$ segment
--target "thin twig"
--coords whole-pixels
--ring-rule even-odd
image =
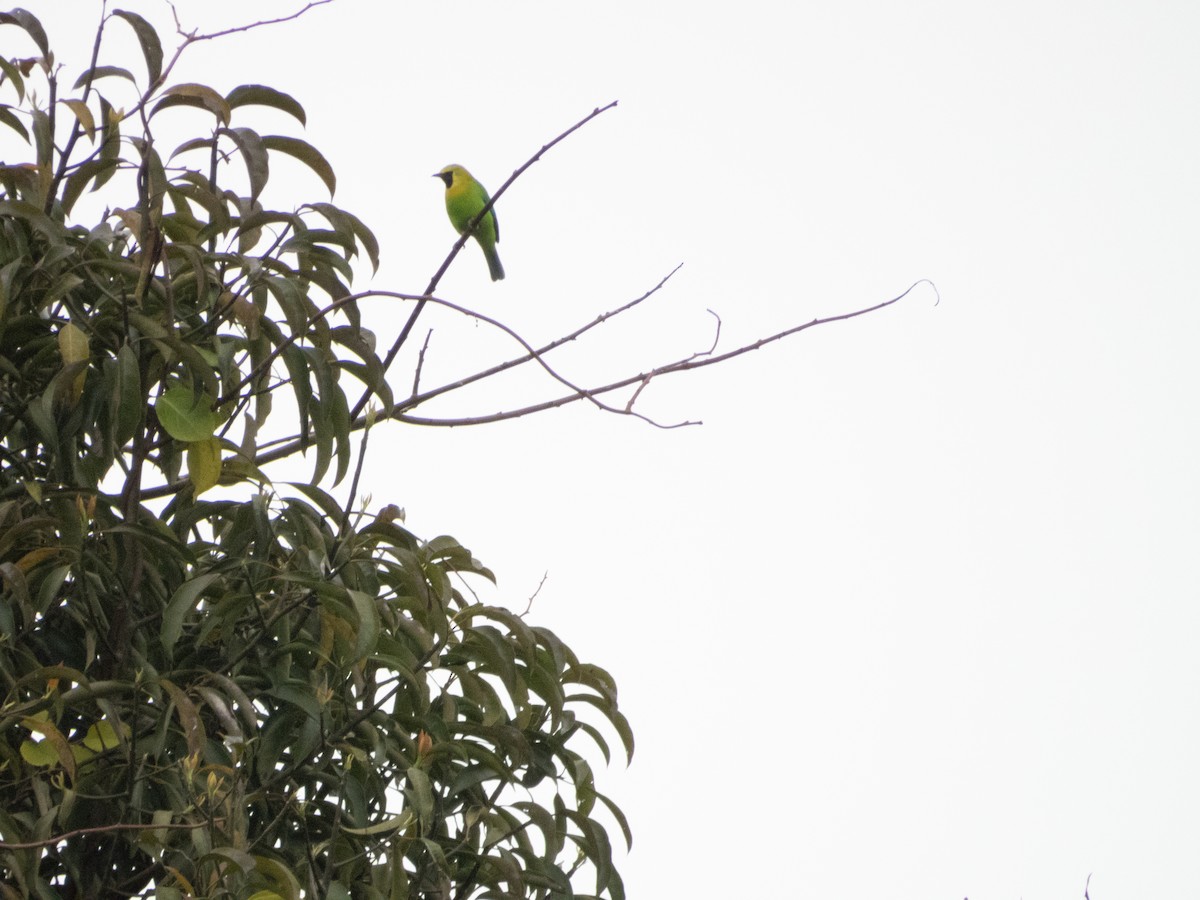
[[[444,261],[434,274],[412,313],[383,361],[383,373],[387,372],[409,335],[427,301],[433,294],[445,273],[466,242],[472,235],[475,224],[484,218],[503,194],[524,172],[541,159],[545,153],[596,117],[617,106],[618,100],[604,106],[595,108],[592,112],[550,141],[514,172],[491,197],[486,205],[473,219],[455,242]],[[353,408],[351,418],[356,419],[368,400],[370,393],[368,389]]]
[[[525,609],[520,615],[522,618],[530,612],[534,601],[542,589],[548,578],[548,571],[543,574],[543,575],[536,589],[528,599],[527,605]]]
[[[206,34],[199,35],[194,32],[188,33],[183,30],[174,3],[170,4],[175,17],[178,32],[186,38],[187,42],[192,43],[223,37],[228,35],[248,31],[263,26],[278,24],[299,18],[313,8],[333,2],[333,0],[312,0],[301,9],[289,15],[273,19],[261,20],[244,25]]]
[[[650,289],[619,307],[601,314],[594,319],[570,332],[549,342],[531,353],[526,353],[450,383],[429,390],[422,394],[415,393],[402,403],[394,405],[393,412],[412,409],[429,400],[537,359],[555,349],[575,340],[592,329],[632,309],[661,291],[683,265],[679,264]],[[391,299],[405,299],[418,300],[422,298],[410,295],[368,291],[341,298],[313,315],[308,322],[309,326],[344,305],[374,296],[381,296]],[[300,337],[292,334],[256,368],[256,375]],[[298,438],[289,437],[263,443],[258,450],[267,450],[284,444],[291,446]],[[248,377],[224,396],[217,405],[235,396],[252,379]],[[291,452],[301,449],[297,445]],[[280,457],[272,457],[268,462]]]
[[[723,362],[811,328],[855,318],[875,312],[894,304],[905,297],[920,284],[933,284],[927,279],[921,279],[897,296],[872,306],[846,313],[812,320],[718,355],[700,358],[695,355],[601,386],[588,389],[587,393],[570,394],[551,400],[517,409],[481,416],[450,419],[440,419],[412,416],[399,411],[391,418],[410,424],[457,427],[503,421],[562,406],[584,399],[594,400],[596,396],[611,392],[661,375],[701,368]],[[701,424],[698,422],[685,422],[680,425]]]
[[[412,392],[413,396],[419,393],[420,378],[423,370],[427,350],[429,346],[432,334],[432,328],[427,331],[426,337],[419,352],[414,374]]]
[[[153,824],[123,823],[115,823],[107,825],[83,827],[62,834],[31,842],[6,842],[0,841],[0,850],[15,850],[34,849],[42,847],[51,846],[78,836],[95,833],[104,833],[122,830],[184,829],[193,829],[207,827],[207,823],[175,823]]]
[[[446,301],[393,292],[374,291],[343,298],[317,314],[322,315],[347,302],[370,296],[376,296],[419,301],[432,300],[495,325],[515,337],[526,350],[526,355],[487,370],[488,375],[534,359],[558,380],[571,388],[572,392],[553,399],[515,409],[486,415],[444,419],[416,416],[405,412],[433,397],[485,377],[480,374],[423,394],[395,406],[387,418],[410,424],[449,427],[484,424],[517,418],[587,399],[608,411],[626,414],[623,410],[598,402],[596,397],[664,375],[714,365],[815,327],[857,318],[893,305],[908,296],[918,285],[927,284],[937,291],[930,279],[919,279],[900,294],[888,300],[850,312],[812,320],[717,355],[695,354],[597,387],[577,388],[556,374],[542,359],[544,353],[573,338],[568,336],[536,350],[506,326]],[[257,467],[287,457],[303,449],[305,443],[300,437],[294,437],[281,444],[257,454],[252,461]],[[143,491],[143,500],[175,494],[188,482],[180,481]],[[351,431],[365,427],[365,417],[357,416],[351,422]],[[697,421],[684,421],[668,427],[680,427],[702,423]],[[606,319],[606,314],[578,331],[583,331]],[[649,292],[621,309],[627,309],[653,292]]]

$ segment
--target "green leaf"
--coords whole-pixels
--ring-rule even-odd
[[[302,894],[300,885],[291,870],[276,860],[264,856],[254,855],[255,870],[273,885],[280,896],[280,900],[300,900]]]
[[[313,203],[308,206],[326,217],[335,230],[352,233],[365,250],[372,265],[373,271],[377,271],[379,264],[379,244],[374,234],[358,217],[328,203]]]
[[[107,158],[100,157],[91,159],[82,164],[67,178],[63,189],[61,202],[65,213],[69,213],[77,200],[90,182],[95,182],[94,187],[97,187],[113,174],[118,162],[115,158]]]
[[[581,835],[572,837],[591,861],[596,871],[596,886],[598,894],[610,888],[610,883],[615,873],[612,864],[611,846],[606,831],[597,822],[582,814],[572,810],[566,810],[565,814],[581,831]]]
[[[12,111],[12,107],[5,105],[0,105],[0,122],[17,132],[28,143],[30,138],[29,133],[22,122]]]
[[[134,30],[139,41],[145,59],[148,76],[148,88],[153,88],[159,81],[162,75],[163,53],[161,43],[155,30],[143,17],[133,12],[122,10],[114,10],[112,14],[127,21]]]
[[[204,137],[190,139],[177,147],[172,152],[170,158],[174,160],[174,157],[183,153],[198,149],[202,149],[211,151],[215,143],[214,137]],[[185,173],[185,175],[190,174],[197,174],[195,173]]]
[[[102,720],[89,726],[89,727],[82,741],[83,746],[94,753],[100,753],[106,750],[116,748],[121,744],[115,728],[108,720]]]
[[[73,86],[74,89],[79,89],[104,77],[121,77],[135,84],[135,78],[129,70],[114,66],[95,66],[84,71],[77,79]]]
[[[198,576],[184,583],[175,591],[164,610],[160,632],[160,640],[166,652],[171,653],[181,634],[184,620],[195,608],[201,595],[220,577],[219,573],[209,572]]]
[[[33,767],[46,768],[59,764],[59,756],[50,740],[36,742],[29,740],[23,740],[19,747],[20,756]]]
[[[68,107],[74,114],[84,132],[90,140],[94,140],[96,128],[95,120],[88,106],[83,100],[75,99],[65,99],[60,102]]]
[[[0,200],[0,217],[6,216],[22,220],[48,240],[55,244],[62,244],[64,239],[62,227],[47,216],[36,206],[20,200]]]
[[[404,794],[408,802],[407,806],[416,816],[423,830],[428,830],[431,826],[433,820],[434,810],[433,787],[428,774],[416,766],[407,769],[408,786],[404,790]]]
[[[14,24],[24,29],[38,47],[44,58],[50,56],[49,42],[45,31],[39,20],[30,12],[21,8],[17,8],[0,14],[0,24]]]
[[[32,126],[38,169],[38,193],[39,201],[46,196],[51,178],[53,174],[52,165],[54,149],[51,118],[44,110],[35,109],[31,111],[32,121]]]
[[[230,864],[243,874],[253,871],[256,866],[256,859],[250,854],[237,848],[227,846],[215,848],[197,861],[201,863],[218,861]]]
[[[177,385],[165,391],[154,405],[159,421],[170,436],[179,441],[187,443],[207,440],[213,437],[222,420],[212,408],[213,399],[205,393],[196,394],[189,386]]]
[[[595,797],[603,803],[617,822],[625,839],[627,850],[631,850],[633,842],[632,830],[626,817],[622,810],[609,798],[600,792],[595,792]]]
[[[221,475],[221,441],[213,437],[206,440],[189,443],[187,449],[187,462],[188,476],[193,488],[193,496],[197,497],[218,483]]]
[[[216,91],[205,85],[193,83],[184,83],[165,89],[162,93],[163,98],[157,103],[152,111],[152,116],[162,109],[180,106],[190,106],[205,109],[211,112],[225,125],[229,124],[231,112],[224,98]]]
[[[351,834],[363,836],[371,836],[383,834],[393,834],[402,832],[411,826],[416,819],[411,810],[406,810],[401,813],[387,818],[373,825],[361,828],[355,828],[344,825],[340,829]]]
[[[198,709],[194,703],[181,688],[168,679],[162,677],[158,682],[167,692],[174,706],[185,736],[189,754],[199,754],[205,740],[205,733]]]
[[[336,189],[336,176],[331,166],[325,158],[317,149],[307,142],[297,138],[274,135],[262,136],[262,144],[269,150],[277,151],[293,157],[305,164],[321,178],[332,196]]]
[[[133,437],[144,416],[145,403],[138,366],[137,354],[129,344],[123,344],[118,351],[116,359],[116,376],[112,400],[115,422],[114,439],[118,446],[126,444]]]
[[[98,189],[112,177],[116,170],[116,164],[120,158],[121,145],[120,128],[120,117],[102,95],[100,101],[103,135],[100,151],[100,159],[113,162],[113,166],[101,172],[96,176],[93,190]]]
[[[311,719],[317,721],[321,720],[321,709],[309,685],[297,682],[278,684],[268,689],[266,693],[302,710]]]
[[[275,108],[291,115],[302,124],[306,124],[306,114],[301,104],[290,95],[269,86],[258,84],[247,84],[234,88],[225,98],[231,109],[247,105],[259,105]]]
[[[606,699],[589,694],[574,694],[566,697],[566,703],[583,702],[595,707],[607,718],[620,738],[626,751],[627,763],[631,763],[635,747],[632,729],[626,717],[616,708],[615,703],[610,703]]]
[[[6,58],[0,55],[0,70],[5,78],[12,82],[17,93],[18,98],[18,102],[24,102],[25,96],[25,91],[24,78],[18,68]]]
[[[347,590],[348,595],[358,619],[354,655],[355,661],[364,659],[374,652],[379,637],[380,627],[380,614],[373,597],[361,591]]]
[[[66,737],[47,719],[34,716],[23,719],[20,724],[25,728],[41,734],[54,751],[58,761],[66,771],[71,782],[75,782],[76,772],[76,760]]]
[[[264,188],[269,176],[268,155],[266,151],[265,140],[249,128],[240,127],[238,128],[221,128],[220,133],[230,137],[238,147],[245,163],[249,180],[251,201],[256,199]]]

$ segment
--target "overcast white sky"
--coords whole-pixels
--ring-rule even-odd
[[[522,610],[547,571],[531,615],[616,676],[639,743],[633,767],[601,772],[600,784],[630,815],[636,845],[622,866],[629,897],[1041,900],[1080,896],[1091,872],[1091,899],[1195,896],[1200,823],[1200,605],[1197,601],[1200,174],[1200,6],[1186,2],[637,2],[336,2],[292,23],[196,48],[177,76],[226,88],[261,81],[294,93],[309,111],[308,137],[340,174],[336,201],[375,227],[385,257],[374,287],[420,292],[454,240],[432,172],[458,161],[493,188],[564,127],[611,99],[621,104],[553,150],[498,205],[506,281],[492,285],[477,249],[469,246],[443,284],[442,295],[500,318],[533,341],[550,338],[642,293],[681,261],[685,267],[645,309],[594,334],[560,358],[564,375],[601,380],[707,348],[718,312],[725,346],[890,298],[921,277],[937,283],[878,315],[814,330],[717,368],[652,383],[639,402],[660,420],[703,419],[704,426],[666,431],[578,406],[530,420],[476,429],[380,428],[367,480],[376,504],[399,503],[419,534],[453,533],[500,576],[499,600]],[[509,349],[485,328],[431,313],[421,323],[435,328],[425,379],[466,374]],[[427,413],[483,413],[556,393],[539,377],[503,383]],[[95,2],[32,0],[57,45],[85,47]],[[246,21],[248,3],[177,0],[184,21],[205,31]],[[377,302],[366,314],[389,342],[406,312]],[[321,199],[319,183],[295,172],[295,200]],[[162,20],[164,3],[128,0],[127,7]],[[255,3],[255,15],[299,6]]]

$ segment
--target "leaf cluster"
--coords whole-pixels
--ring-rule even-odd
[[[597,790],[587,756],[594,747],[607,759],[613,734],[628,759],[634,743],[609,674],[580,660],[553,632],[475,599],[468,585],[493,574],[451,537],[422,540],[403,527],[400,510],[344,507],[329,491],[351,472],[358,412],[369,399],[382,416],[394,408],[383,362],[350,290],[356,265],[378,266],[379,245],[363,221],[325,198],[285,208],[272,201],[271,168],[282,155],[302,162],[331,197],[337,183],[330,163],[305,139],[253,128],[263,111],[305,125],[302,104],[277,88],[252,83],[227,90],[170,80],[174,63],[193,35],[168,59],[155,26],[136,13],[114,9],[100,24],[91,63],[71,79],[56,62],[46,32],[32,12],[0,12],[0,95],[0,127],[9,142],[0,171],[0,897],[551,897],[624,896],[604,821],[630,834],[621,811]],[[276,484],[259,469],[280,422],[314,468],[307,483]],[[111,28],[131,28],[143,52],[138,67],[100,61]]]

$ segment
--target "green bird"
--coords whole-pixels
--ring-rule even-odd
[[[452,225],[460,235],[465,233],[472,219],[482,211],[489,201],[489,196],[485,188],[462,166],[452,164],[447,166],[433,176],[442,179],[446,186],[445,201],[447,212]],[[478,224],[472,234],[480,246],[486,258],[492,281],[502,280],[505,274],[496,249],[496,244],[499,239],[498,224],[494,208]]]

